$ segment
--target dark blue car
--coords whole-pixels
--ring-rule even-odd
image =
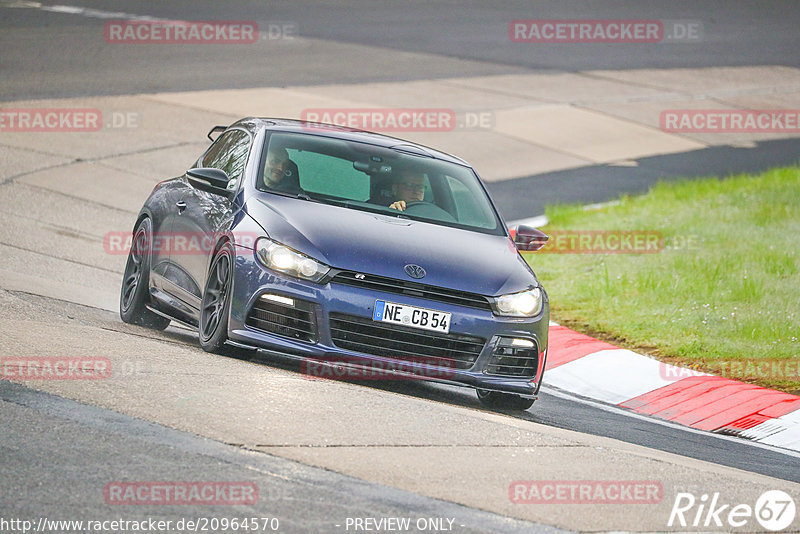
[[[333,378],[347,368],[348,376],[427,379],[475,387],[483,404],[494,408],[529,409],[537,396],[545,366],[549,317],[548,297],[519,250],[538,250],[548,238],[537,230],[520,226],[512,238],[475,171],[463,160],[407,141],[368,132],[292,120],[248,118],[209,133],[223,132],[184,176],[159,183],[145,203],[136,222],[121,291],[120,312],[123,321],[163,330],[173,319],[198,329],[201,347],[216,352],[225,344],[303,359],[304,369]]]

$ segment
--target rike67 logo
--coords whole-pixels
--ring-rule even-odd
[[[753,518],[764,529],[775,532],[784,530],[792,525],[796,514],[796,505],[792,497],[782,490],[771,490],[765,492],[756,500],[755,505],[725,503],[718,492],[711,494],[702,494],[698,499],[693,493],[681,492],[677,494],[669,518],[667,526],[671,527],[722,528],[729,529],[753,526]]]

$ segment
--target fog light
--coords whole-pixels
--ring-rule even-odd
[[[531,339],[521,338],[500,337],[484,372],[490,375],[535,378],[538,372],[539,358],[537,351],[537,342]]]
[[[289,306],[294,307],[294,300],[290,298],[278,295],[270,294],[263,294],[260,298],[265,300],[269,300],[275,302]]]

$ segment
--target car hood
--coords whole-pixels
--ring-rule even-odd
[[[333,267],[406,280],[414,280],[403,271],[406,264],[416,264],[423,267],[427,273],[420,283],[493,296],[524,290],[537,284],[535,276],[508,237],[484,234],[471,231],[276,195],[266,194],[247,202],[244,210],[260,224],[271,238]]]

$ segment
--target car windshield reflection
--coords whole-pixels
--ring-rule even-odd
[[[262,191],[314,201],[347,208],[402,217],[493,234],[502,234],[502,225],[477,177],[471,168],[431,157],[364,143],[307,134],[275,132],[268,137],[260,164],[257,186]]]

